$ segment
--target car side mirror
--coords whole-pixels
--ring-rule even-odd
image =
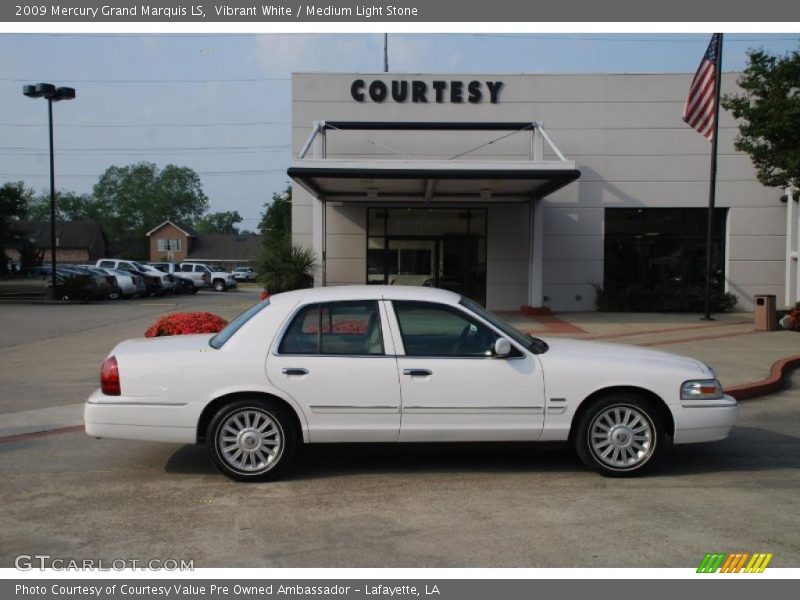
[[[511,354],[512,348],[511,344],[509,340],[503,337],[499,337],[494,344],[494,352],[495,356],[501,357],[505,357]]]

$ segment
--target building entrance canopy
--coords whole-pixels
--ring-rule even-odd
[[[289,176],[318,199],[344,201],[454,201],[477,200],[529,201],[541,198],[565,186],[580,176],[574,162],[566,159],[550,138],[541,123],[533,122],[528,123],[376,122],[320,122],[315,123],[311,135],[288,171]],[[327,135],[330,130],[347,131],[360,130],[391,131],[395,130],[428,132],[432,135],[442,131],[494,131],[498,136],[483,144],[467,149],[447,160],[428,160],[401,156],[395,159],[377,158],[327,158]],[[513,134],[525,132],[530,134],[530,154],[526,160],[516,160],[472,158],[471,154]]]

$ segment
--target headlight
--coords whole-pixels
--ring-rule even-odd
[[[704,400],[721,399],[723,396],[723,390],[719,381],[715,379],[709,380],[693,380],[684,382],[681,387],[681,400]]]

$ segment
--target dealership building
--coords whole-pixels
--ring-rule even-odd
[[[505,75],[501,74],[297,73],[292,78],[292,225],[294,242],[314,249],[318,258],[316,285],[371,284],[426,285],[455,290],[500,311],[542,306],[558,311],[594,310],[598,299],[608,309],[686,310],[695,308],[705,279],[706,236],[710,143],[680,120],[692,74]],[[798,206],[783,190],[761,186],[749,157],[732,147],[738,130],[734,119],[723,111],[720,120],[717,188],[712,245],[712,279],[717,293],[734,293],[740,309],[751,310],[754,295],[774,294],[779,306],[797,301]],[[737,73],[723,75],[723,93],[736,91]]]

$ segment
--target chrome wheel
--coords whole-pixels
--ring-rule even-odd
[[[602,410],[593,419],[588,429],[588,444],[595,458],[608,468],[616,470],[627,470],[635,468],[648,460],[655,449],[656,438],[655,427],[648,415],[638,408],[630,405],[615,405]]]
[[[250,474],[268,471],[280,461],[284,448],[284,434],[279,422],[267,412],[259,409],[247,408],[233,413],[225,419],[218,430],[217,441],[220,456],[233,470]]]

